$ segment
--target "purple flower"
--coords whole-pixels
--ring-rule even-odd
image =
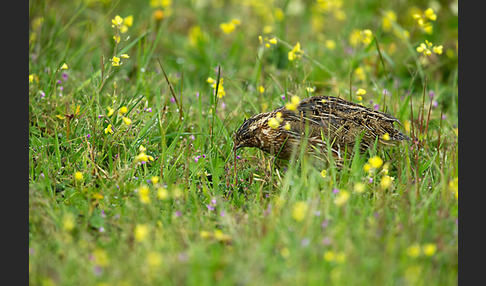
[[[106,214],[104,210],[101,210],[100,215],[102,218],[106,218]]]
[[[101,276],[102,274],[102,268],[98,265],[96,265],[93,269],[95,276]]]
[[[40,96],[41,98],[45,98],[45,92],[41,90],[42,91],[38,91],[40,92]]]
[[[370,177],[368,181],[369,181],[370,185],[373,181],[373,178]]]
[[[238,154],[238,156],[236,156],[236,159],[239,160],[241,158]]]
[[[178,217],[182,216],[182,212],[178,210],[178,211],[175,212],[175,216]]]
[[[217,203],[216,199],[214,197],[211,201],[212,206],[213,205],[216,205]]]
[[[325,219],[321,224],[322,229],[323,228],[326,228],[329,224],[329,219]]]
[[[195,156],[194,159],[195,162],[198,162],[199,158],[201,158],[201,156],[197,155],[199,156]]]
[[[376,110],[379,110],[380,106],[377,104],[376,104],[372,107]]]
[[[271,204],[268,204],[266,210],[264,211],[264,215],[267,216],[271,213],[272,208]]]
[[[383,89],[382,93],[384,96],[388,96],[392,94],[386,89]]]
[[[189,138],[193,141],[195,140],[195,137],[192,133]]]
[[[57,84],[61,84],[62,83],[61,80],[57,80]]]
[[[331,238],[327,236],[323,238],[322,243],[324,245],[330,245],[331,243]]]
[[[438,102],[435,100],[432,101],[432,105],[435,109],[438,105]]]
[[[171,97],[170,100],[171,103],[175,103],[175,101],[174,97]]]
[[[225,213],[223,209],[220,213],[220,216],[223,217],[225,216]]]
[[[86,138],[87,137],[89,139],[91,137],[90,134],[87,134]]]
[[[105,229],[102,225],[99,229],[99,232],[104,232],[105,230]]]
[[[214,206],[209,204],[206,205],[206,206],[209,211],[214,211]]]
[[[63,80],[66,81],[68,80],[68,74],[64,72],[62,75]]]
[[[339,193],[339,189],[335,188],[335,190],[334,188],[332,192],[334,193],[332,194],[336,194]]]
[[[282,100],[285,100],[286,99],[285,95],[283,95],[281,96]]]
[[[429,96],[431,99],[434,98],[435,94],[435,92],[431,90],[430,92],[429,90]]]
[[[199,92],[196,92],[196,98],[199,98]]]
[[[309,245],[310,241],[308,238],[303,238],[301,241],[301,245],[304,246],[304,247]]]

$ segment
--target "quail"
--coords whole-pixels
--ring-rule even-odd
[[[272,111],[254,115],[244,121],[235,134],[234,151],[246,147],[255,147],[281,159],[290,159],[294,150],[300,150],[304,139],[307,139],[307,150],[319,158],[330,159],[327,155],[330,150],[337,166],[342,167],[344,152],[351,153],[358,142],[359,152],[363,153],[375,144],[393,146],[404,140],[410,140],[410,138],[398,130],[394,128],[394,121],[401,125],[398,119],[390,115],[341,98],[323,95],[310,97],[300,101],[293,111],[283,106]]]

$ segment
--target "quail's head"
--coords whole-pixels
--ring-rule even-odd
[[[266,127],[269,115],[268,113],[261,113],[253,116],[248,119],[245,119],[244,123],[240,126],[236,132],[234,140],[234,146],[235,150],[245,147],[256,147],[261,148],[262,144],[262,127]]]

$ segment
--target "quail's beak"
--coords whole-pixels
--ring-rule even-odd
[[[242,148],[244,144],[241,142],[239,143],[235,142],[234,151],[236,151],[241,148]]]

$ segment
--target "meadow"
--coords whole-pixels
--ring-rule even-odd
[[[373,1],[312,0],[264,1],[182,0],[118,1],[110,0],[42,1],[29,0],[29,285],[456,285],[458,281],[458,30],[457,1]],[[233,152],[234,133],[247,117],[283,106],[296,96],[302,99],[315,95],[338,96],[393,115],[401,121],[396,127],[413,139],[394,147],[375,147],[363,154],[351,150],[341,170],[330,164],[322,167],[298,149],[291,161],[282,161],[251,147]]]

